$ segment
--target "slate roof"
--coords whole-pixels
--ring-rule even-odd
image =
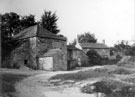
[[[71,45],[67,45],[67,49],[75,50],[80,51],[80,49],[76,47]]]
[[[38,25],[34,25],[34,26],[29,27],[23,30],[18,34],[17,34],[12,38],[16,40],[22,39],[34,37],[41,37],[50,38],[64,40],[66,41],[66,38],[64,37],[62,37],[52,33],[46,29]]]
[[[109,49],[109,48],[106,44],[100,43],[80,43],[81,47],[84,49]]]

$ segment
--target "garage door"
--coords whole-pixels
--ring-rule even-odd
[[[53,57],[42,57],[44,58],[39,58],[39,62],[42,67],[43,65],[43,69],[46,70],[52,70],[53,68]]]

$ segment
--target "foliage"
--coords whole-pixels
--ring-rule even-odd
[[[128,46],[128,41],[126,41],[122,40],[119,44],[115,44],[114,48],[118,51],[120,51],[124,49],[130,48],[129,44]]]
[[[119,60],[123,59],[122,58],[122,55],[121,57],[118,53],[118,55],[116,55],[116,59]]]
[[[35,15],[23,16],[22,17],[16,13],[12,12],[8,13],[6,13],[2,15],[2,41],[4,42],[8,41],[12,39],[12,35],[13,36],[18,33],[22,30],[26,28],[36,24],[34,16]]]
[[[56,21],[57,23],[58,17],[57,18],[56,13],[52,13],[51,11],[44,11],[44,13],[41,18],[41,22],[40,20],[42,26],[51,32],[55,34],[57,34],[60,30],[59,31]]]
[[[79,35],[78,36],[78,42],[81,43],[96,43],[97,42],[97,38],[96,40],[95,35],[88,32],[87,33]]]
[[[131,56],[135,56],[135,46],[131,46],[130,48],[125,51],[125,55]]]
[[[93,65],[100,65],[101,59],[102,59],[100,55],[94,50],[89,50],[87,53],[88,59],[89,57],[89,63]]]
[[[129,50],[132,48],[130,47],[132,46],[128,45],[128,41],[124,41],[122,40],[119,44],[115,44],[114,48],[111,49],[118,52],[123,52],[123,54],[129,53]]]
[[[77,40],[75,39],[70,43],[69,44],[69,45],[76,46],[77,42]]]
[[[29,16],[22,16],[20,22],[22,28],[20,29],[24,29],[28,27],[32,26],[36,24],[35,20],[35,16],[30,14]]]
[[[32,26],[36,24],[35,20],[34,15],[22,16],[18,15],[17,13],[11,12],[9,13],[2,14],[2,22],[1,26],[3,27],[1,27],[2,33],[1,32],[2,40],[2,57],[3,55],[2,59],[3,58],[10,53],[11,50],[19,44],[19,41],[11,41],[13,36],[17,34],[22,30],[28,27]]]
[[[134,56],[135,54],[134,50],[135,52],[135,46],[134,45],[130,46],[128,43],[128,41],[123,41],[123,40],[118,44],[114,44],[116,45],[112,48],[111,49],[111,50],[116,52],[120,52],[125,55],[130,56]]]
[[[7,41],[11,39],[11,38],[14,34],[19,32],[21,24],[20,26],[20,16],[17,14],[13,12],[9,12],[11,13],[6,13],[2,15],[2,26],[1,24],[2,28],[2,42],[5,41]]]

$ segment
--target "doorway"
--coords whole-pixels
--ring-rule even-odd
[[[39,58],[39,63],[42,67],[44,70],[52,70],[53,68],[53,57],[41,57],[43,58]]]

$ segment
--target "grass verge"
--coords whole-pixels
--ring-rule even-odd
[[[89,79],[87,78],[101,77],[114,76],[110,74],[109,74],[106,72],[102,72],[102,73],[98,71],[90,70],[86,70],[88,71],[80,71],[76,73],[63,74],[59,74],[50,78],[49,80],[54,80],[59,79],[63,81],[66,80],[70,80],[79,81]]]
[[[16,83],[25,78],[29,76],[28,75],[24,75],[14,74],[1,74],[2,78],[2,92],[4,93],[11,92],[15,92],[15,86],[14,88],[15,83]]]

